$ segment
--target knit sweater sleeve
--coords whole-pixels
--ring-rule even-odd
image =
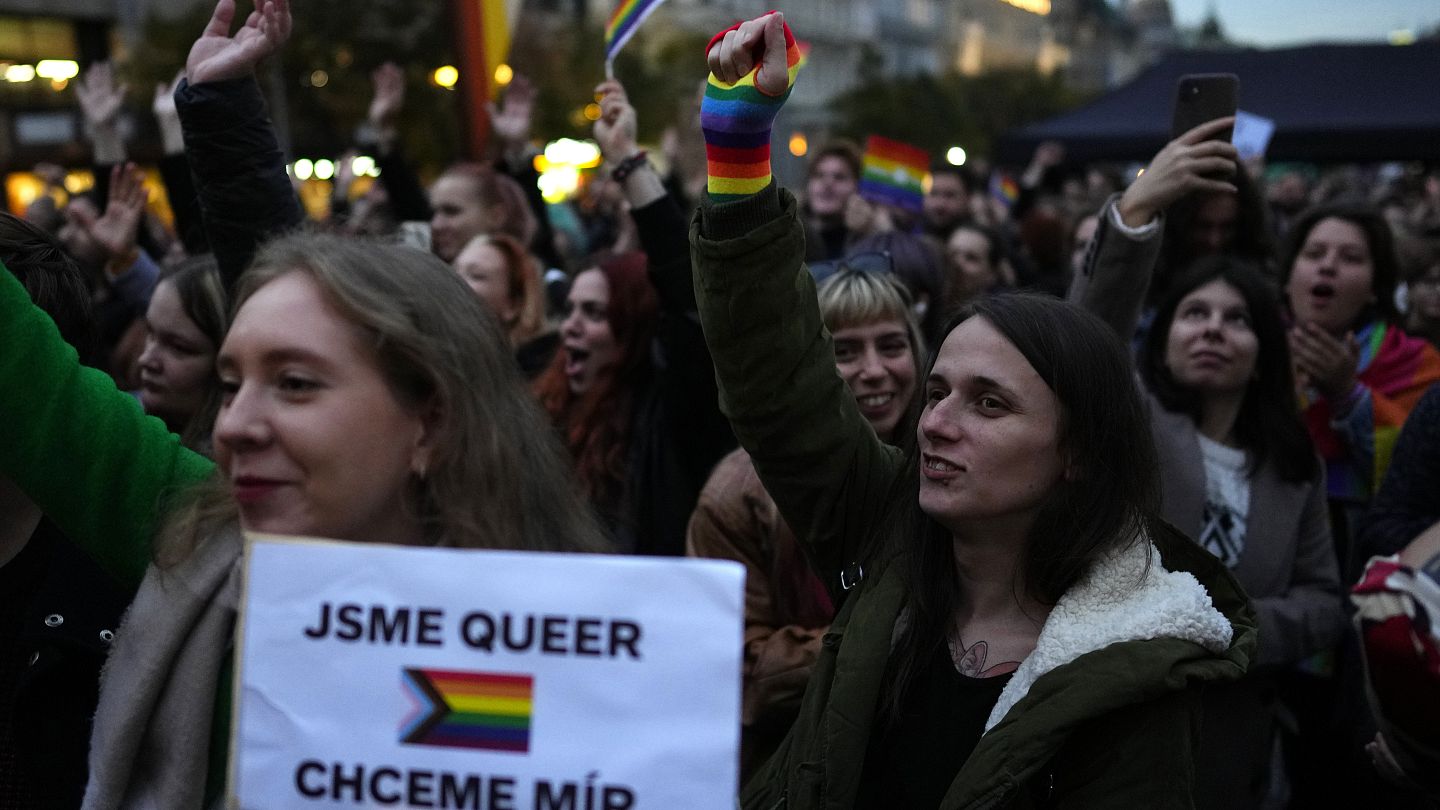
[[[4,424],[5,438],[0,443],[0,473],[10,478],[70,537],[122,583],[137,587],[151,558],[151,543],[163,495],[209,477],[214,466],[209,460],[184,448],[157,418],[145,416],[135,398],[116,389],[112,381],[101,372],[80,365],[76,353],[62,338],[50,318],[30,301],[23,286],[7,271],[0,271],[0,424]]]
[[[800,65],[800,48],[787,24],[784,28],[787,69],[787,85],[783,93],[772,96],[756,84],[759,67],[733,83],[726,83],[712,74],[707,81],[701,108],[701,124],[707,152],[707,189],[713,201],[719,203],[735,201],[760,191],[771,183],[770,144],[773,120],[791,93]],[[732,28],[714,36],[708,47],[713,48]]]

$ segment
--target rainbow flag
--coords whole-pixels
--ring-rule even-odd
[[[1369,465],[1360,466],[1353,445],[1336,433],[1329,403],[1322,398],[1302,397],[1304,416],[1317,449],[1326,463],[1326,479],[1328,494],[1335,499],[1357,502],[1368,500],[1385,476],[1401,429],[1408,415],[1431,385],[1440,382],[1440,352],[1423,340],[1409,335],[1395,325],[1376,321],[1357,331],[1355,337],[1360,349],[1356,379],[1369,388],[1370,424],[1367,444],[1370,451]],[[1351,431],[1357,431],[1357,412],[1347,418]]]
[[[404,668],[401,683],[414,702],[415,708],[402,724],[399,741],[409,744],[527,753],[529,749],[534,676],[496,673]]]
[[[605,28],[605,52],[607,61],[613,60],[647,17],[665,1],[663,0],[619,0]]]
[[[1018,184],[1011,178],[1003,172],[997,170],[990,175],[989,190],[992,197],[1009,207],[1014,205],[1019,200],[1020,190]]]
[[[868,200],[885,203],[910,211],[920,212],[923,198],[923,183],[929,167],[929,156],[925,151],[909,144],[877,136],[870,136],[867,140],[863,161],[859,192]]]

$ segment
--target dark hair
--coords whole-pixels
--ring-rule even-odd
[[[184,313],[210,342],[217,355],[229,326],[229,304],[220,275],[218,264],[212,254],[202,254],[185,260],[161,273],[159,281],[173,284]],[[198,452],[209,454],[210,437],[221,400],[221,393],[217,377],[212,373],[207,382],[208,388],[197,411],[190,416],[179,432],[185,445]]]
[[[1177,383],[1166,364],[1168,335],[1181,301],[1193,291],[1213,281],[1221,281],[1235,289],[1243,299],[1258,346],[1255,373],[1247,385],[1234,428],[1235,437],[1240,446],[1251,454],[1250,474],[1268,462],[1273,462],[1283,480],[1293,482],[1313,481],[1320,473],[1313,443],[1302,420],[1296,395],[1286,329],[1278,296],[1256,268],[1240,260],[1222,255],[1203,259],[1176,278],[1158,308],[1138,358],[1140,374],[1147,387],[1165,409],[1187,414],[1198,422],[1201,417],[1201,402],[1198,393]]]
[[[1062,451],[1072,460],[1074,475],[1057,484],[1044,500],[1027,539],[1017,585],[1038,602],[1054,605],[1101,557],[1138,541],[1158,513],[1159,493],[1156,453],[1126,347],[1102,321],[1077,306],[1037,293],[1009,292],[984,295],[967,305],[946,325],[945,336],[970,317],[981,317],[1012,343],[1056,396],[1061,407],[1059,438]],[[905,604],[907,619],[893,658],[889,711],[894,718],[909,686],[947,636],[959,595],[950,533],[918,508],[919,450],[913,431],[907,440],[901,487],[908,503],[897,514],[902,533],[892,536],[909,558]],[[940,351],[939,344],[931,353],[920,379],[930,376]]]
[[[925,336],[933,334],[941,324],[943,305],[945,270],[944,259],[931,242],[921,237],[895,230],[863,237],[852,244],[847,251],[847,255],[875,251],[885,252],[891,256],[893,273],[905,286],[915,300],[923,296],[926,303],[921,330]]]
[[[90,288],[85,275],[74,260],[66,253],[57,239],[30,222],[0,211],[0,260],[25,288],[33,303],[46,312],[55,323],[63,339],[75,349],[83,362],[89,365],[96,364],[95,328],[92,316]]]
[[[827,143],[815,152],[807,168],[807,178],[813,174],[823,160],[829,157],[836,157],[844,161],[854,177],[858,181],[862,175],[863,165],[863,153],[855,143],[844,139],[837,139]]]
[[[930,171],[932,179],[944,175],[956,177],[960,182],[966,194],[974,193],[976,189],[976,183],[972,174],[962,166],[958,166],[945,162],[936,162],[931,164]]]
[[[975,222],[967,221],[957,225],[946,234],[945,241],[948,249],[949,240],[957,233],[963,231],[969,231],[979,234],[988,241],[987,260],[993,269],[998,273],[1002,263],[1007,257],[1004,238],[998,230]]]
[[[1257,185],[1244,167],[1239,166],[1231,179],[1236,188],[1237,211],[1234,237],[1224,252],[1264,268],[1273,260],[1274,247],[1267,221],[1267,210]],[[1230,192],[1188,193],[1167,210],[1164,229],[1163,256],[1147,298],[1152,305],[1166,294],[1171,280],[1199,258],[1191,250],[1187,233],[1204,203],[1215,196]]]
[[[1357,318],[1356,327],[1377,319],[1387,322],[1398,322],[1398,314],[1394,302],[1394,295],[1399,276],[1399,264],[1396,254],[1393,235],[1388,225],[1375,207],[1363,204],[1342,202],[1314,207],[1303,213],[1291,228],[1285,247],[1280,273],[1282,286],[1288,283],[1295,261],[1303,249],[1311,231],[1322,221],[1333,218],[1352,224],[1361,230],[1366,240],[1373,268],[1371,286],[1375,300],[1363,308]]]

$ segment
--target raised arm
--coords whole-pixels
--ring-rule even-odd
[[[206,29],[192,47],[186,65],[187,76],[174,93],[206,232],[228,291],[249,264],[260,244],[271,236],[299,227],[304,218],[285,169],[285,162],[253,70],[260,60],[277,52],[289,37],[291,26],[289,0],[257,0],[255,11],[232,36],[230,31],[235,13],[235,0],[220,0]]]
[[[376,138],[376,159],[380,172],[378,181],[384,188],[397,218],[401,221],[429,221],[432,213],[428,200],[414,169],[404,156],[397,121],[404,104],[406,92],[404,71],[393,62],[385,62],[371,73],[373,94],[366,118]]]
[[[187,254],[193,256],[209,252],[194,182],[185,153],[184,135],[174,96],[185,74],[181,69],[172,82],[158,82],[151,107],[161,134],[164,153],[159,165],[162,179],[174,219],[176,234],[184,246]]]
[[[1127,343],[1132,340],[1161,249],[1162,216],[1167,209],[1189,192],[1236,191],[1231,181],[1215,178],[1234,174],[1236,150],[1230,143],[1207,139],[1233,123],[1233,118],[1222,118],[1200,125],[1166,145],[1122,196],[1112,197],[1100,212],[1098,228],[1083,268],[1073,280],[1067,298],[1100,317]]]
[[[11,478],[72,540],[90,553],[111,574],[130,587],[137,586],[152,556],[150,546],[164,497],[207,477],[214,466],[207,459],[184,448],[157,418],[144,416],[136,399],[118,390],[107,375],[83,366],[47,315],[31,303],[23,287],[9,271],[0,267],[0,422],[6,435],[0,442],[0,473]]]
[[[879,442],[835,369],[833,346],[820,318],[814,284],[803,263],[805,241],[794,198],[773,185],[769,162],[770,125],[789,92],[798,64],[798,51],[778,12],[740,25],[712,40],[708,61],[712,72],[701,113],[708,155],[708,192],[691,228],[692,255],[697,274],[696,293],[719,384],[721,407],[796,536],[806,543],[826,585],[834,589],[838,570],[863,557],[876,522],[886,510],[899,469],[898,453]]]
[[[602,113],[593,130],[607,166],[623,190],[647,261],[651,279],[662,305],[656,339],[661,353],[661,389],[677,458],[685,465],[691,480],[682,483],[691,495],[697,494],[713,467],[736,444],[728,422],[719,410],[714,369],[697,310],[686,217],[637,143],[636,113],[619,81],[610,80],[597,87]]]

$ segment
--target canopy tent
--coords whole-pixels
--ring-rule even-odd
[[[1321,45],[1275,50],[1182,51],[1172,53],[1128,83],[1069,113],[1006,133],[998,142],[996,158],[1002,163],[1026,163],[1037,144],[1050,139],[1064,143],[1069,160],[1148,160],[1168,139],[1175,86],[1180,76],[1192,73],[1234,73],[1240,77],[1239,108],[1277,122],[1267,157],[1273,160],[1340,161],[1440,160],[1440,41],[1403,46],[1375,45]]]

